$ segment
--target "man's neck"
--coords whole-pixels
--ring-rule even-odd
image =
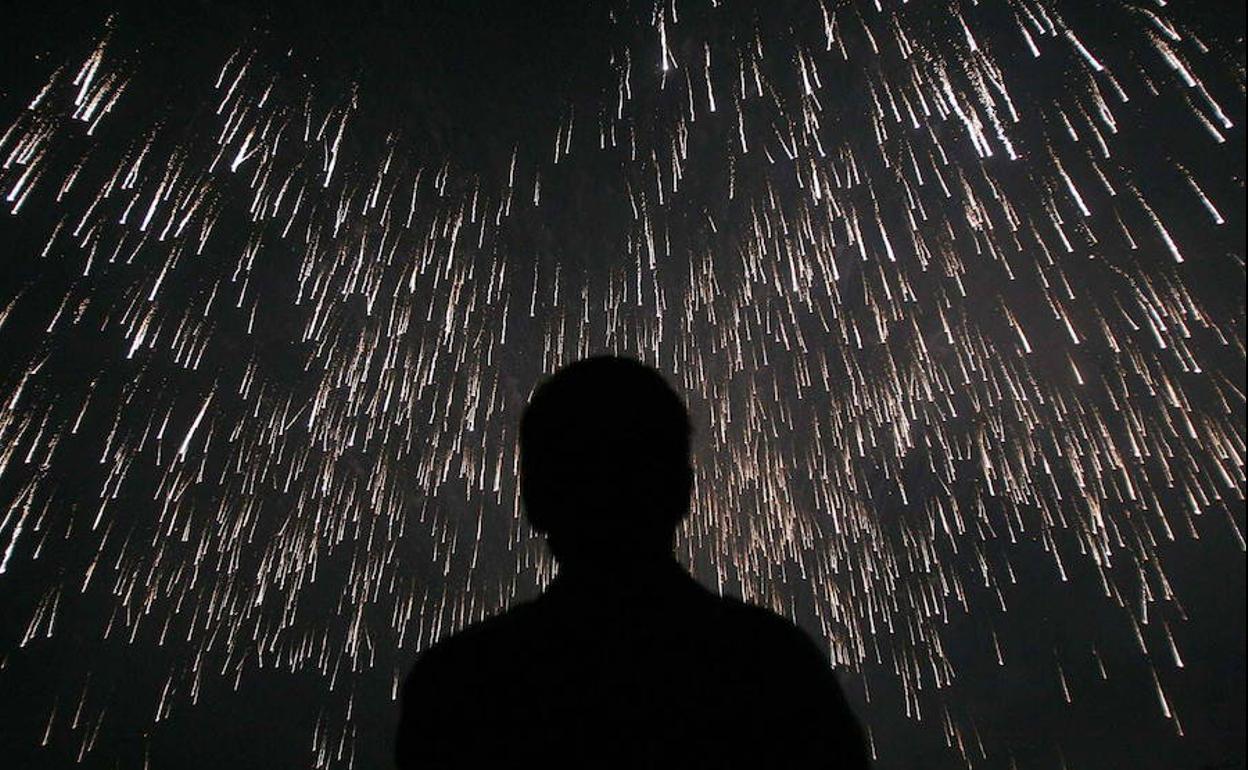
[[[570,586],[592,586],[595,590],[632,592],[660,583],[669,583],[673,578],[687,577],[687,573],[670,552],[657,552],[640,556],[631,554],[628,558],[607,554],[600,554],[593,558],[566,559],[559,562],[557,584]]]

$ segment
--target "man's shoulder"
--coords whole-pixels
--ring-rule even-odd
[[[526,624],[536,612],[532,602],[525,602],[499,614],[479,620],[452,634],[445,636],[424,650],[417,657],[411,674],[419,675],[432,670],[456,669],[460,668],[473,669],[479,666],[484,656],[489,657],[492,650],[510,648],[518,628]]]
[[[731,596],[716,597],[724,622],[734,629],[738,638],[745,639],[752,645],[799,654],[807,660],[811,657],[822,658],[822,654],[810,635],[792,620],[769,609]]]

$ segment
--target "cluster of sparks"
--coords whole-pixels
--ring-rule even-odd
[[[55,582],[36,588],[18,645],[36,644],[67,622],[59,607],[67,593],[106,593],[116,609],[99,633],[138,644],[184,644],[186,652],[155,702],[154,720],[197,698],[203,677],[241,678],[252,666],[320,670],[331,682],[386,663],[397,681],[416,650],[529,594],[552,576],[553,566],[521,522],[514,430],[529,390],[543,372],[595,351],[634,355],[660,367],[687,396],[697,426],[694,510],[679,547],[700,578],[822,630],[834,661],[855,671],[873,665],[891,672],[910,714],[922,719],[957,675],[941,644],[949,614],[1001,612],[1016,542],[1041,542],[1058,585],[1080,559],[1157,666],[1185,664],[1167,625],[1161,651],[1144,632],[1152,605],[1174,603],[1158,543],[1197,535],[1197,518],[1215,512],[1243,548],[1243,320],[1218,318],[1186,271],[1192,262],[1221,263],[1229,281],[1242,280],[1242,262],[1182,240],[1169,217],[1203,217],[1193,234],[1241,216],[1242,200],[1215,201],[1194,160],[1117,148],[1134,118],[1165,98],[1181,104],[1199,153],[1215,155],[1238,129],[1199,72],[1220,71],[1206,43],[1155,7],[1113,7],[1131,42],[1103,52],[1040,0],[984,0],[978,4],[810,3],[784,35],[706,33],[740,9],[662,1],[636,23],[648,41],[601,52],[617,87],[575,97],[553,134],[520,138],[506,167],[473,173],[408,141],[402,115],[389,135],[354,137],[369,97],[286,80],[263,45],[225,53],[194,126],[162,113],[138,128],[109,123],[145,69],[112,53],[108,29],[83,61],[60,66],[0,134],[0,194],[14,230],[38,208],[51,223],[33,253],[8,256],[30,279],[0,294],[0,334],[14,353],[0,378],[0,581],[37,558],[63,560]],[[516,248],[512,233],[577,230],[557,191],[576,182],[583,157],[617,170],[596,201],[616,228],[578,240],[596,253],[570,255],[557,236],[542,254]],[[43,741],[69,739],[89,753],[108,711],[84,692],[76,705],[52,707]],[[317,729],[317,766],[353,762],[349,727]],[[985,756],[973,732],[944,711],[947,744],[972,764]],[[1154,674],[1159,709],[1182,731],[1178,712]]]

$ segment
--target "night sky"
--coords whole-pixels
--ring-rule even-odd
[[[514,466],[517,419],[542,374],[587,353],[624,352],[657,366],[687,399],[694,425],[695,498],[677,554],[703,584],[786,614],[824,644],[883,768],[1244,768],[1245,569],[1244,12],[1239,3],[851,0],[392,3],[371,0],[340,9],[209,1],[175,5],[39,3],[5,11],[0,36],[0,594],[0,766],[8,768],[389,767],[397,685],[419,651],[442,636],[536,594],[554,571],[540,541],[520,521]]]

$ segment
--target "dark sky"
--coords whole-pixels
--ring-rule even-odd
[[[395,178],[421,177],[433,221],[445,224],[430,186],[448,168],[447,200],[504,183],[514,152],[529,196],[538,169],[545,199],[499,229],[493,253],[509,255],[515,300],[500,316],[467,309],[453,339],[474,345],[464,361],[444,360],[430,391],[460,409],[462,380],[503,316],[514,325],[510,345],[488,348],[499,407],[480,443],[504,449],[528,389],[548,363],[541,322],[528,320],[528,302],[556,273],[597,300],[614,276],[631,269],[617,253],[635,232],[629,200],[654,177],[649,166],[582,149],[552,166],[552,140],[575,114],[577,142],[596,143],[596,106],[617,104],[611,53],[636,51],[630,126],[641,148],[660,147],[684,108],[683,79],[659,88],[653,5],[633,4],[371,3],[340,9],[203,2],[178,6],[116,5],[108,62],[131,80],[96,136],[72,121],[48,122],[47,175],[19,214],[1,214],[0,398],[26,387],[20,405],[0,413],[0,548],[15,542],[0,581],[0,754],[6,767],[218,767],[387,766],[396,711],[391,688],[417,651],[410,635],[399,647],[390,620],[401,596],[466,592],[487,605],[511,589],[521,599],[537,590],[536,544],[513,549],[509,501],[486,503],[462,483],[419,494],[392,480],[407,527],[401,534],[382,523],[344,524],[350,547],[325,547],[315,576],[292,599],[309,648],[350,635],[363,603],[364,653],[293,672],[252,640],[272,633],[285,593],[275,586],[231,645],[222,641],[231,618],[187,620],[169,597],[181,583],[187,608],[212,606],[215,583],[191,569],[199,531],[225,539],[243,493],[223,429],[186,496],[196,537],[162,536],[160,465],[177,446],[140,448],[102,539],[91,527],[106,476],[100,450],[112,430],[126,447],[163,415],[180,435],[211,391],[207,420],[248,422],[245,444],[266,420],[245,417],[255,405],[311,404],[336,352],[317,358],[316,342],[376,340],[376,320],[357,295],[334,300],[331,324],[307,339],[307,305],[293,305],[305,249],[268,231],[239,312],[213,311],[203,366],[192,371],[146,351],[127,359],[129,306],[150,287],[165,246],[144,239],[134,267],[106,265],[87,278],[72,243],[40,257],[50,232],[68,232],[116,166],[131,162],[149,130],[151,158],[180,157],[221,216],[203,260],[185,256],[161,290],[162,349],[182,315],[192,316],[260,230],[249,218],[250,182],[206,170],[220,119],[212,82],[232,50],[256,51],[248,90],[272,81],[271,107],[340,119],[337,105],[356,99],[334,184],[310,191],[311,220],[331,221],[339,190],[370,189],[369,164],[396,145]],[[939,631],[940,655],[957,677],[936,693],[925,671],[920,719],[911,718],[889,651],[914,650],[916,667],[927,667],[931,648],[907,638],[912,628],[879,629],[859,669],[841,673],[886,769],[975,767],[1004,768],[1244,768],[1244,573],[1244,465],[1244,10],[1224,3],[1165,9],[1167,18],[1209,50],[1191,65],[1235,125],[1217,145],[1192,117],[1197,90],[1176,88],[1148,45],[1149,18],[1121,3],[1049,3],[1137,97],[1116,109],[1113,179],[1141,190],[1189,259],[1176,268],[1156,238],[1136,253],[1109,243],[1118,203],[1101,202],[1065,274],[1086,297],[1071,312],[1090,329],[1099,309],[1131,295],[1117,277],[1186,287],[1226,339],[1194,324],[1191,348],[1204,370],[1176,375],[1199,423],[1229,426],[1240,457],[1220,460],[1233,482],[1194,519],[1182,486],[1150,485],[1157,509],[1171,512],[1176,539],[1137,544],[1158,531],[1133,502],[1104,508],[1120,540],[1116,564],[1101,573],[1086,552],[1077,489],[1064,479],[1066,525],[1042,527],[1034,508],[989,498],[981,527],[938,555],[966,592],[944,619],[920,619],[909,593],[895,616]],[[873,85],[904,82],[906,65],[888,50],[861,72],[822,49],[817,3],[727,3],[718,11],[683,3],[669,43],[686,72],[704,53],[759,45],[776,100],[741,107],[752,126],[779,125],[802,98],[788,46],[803,40],[824,65],[821,117],[828,142],[859,152],[864,173],[893,180],[874,154]],[[755,210],[802,210],[808,182],[780,173],[781,145],[761,126],[748,139],[777,157],[736,154],[731,77],[723,76],[722,111],[685,126],[691,160],[675,202],[649,203],[681,258],[709,249],[725,287],[740,275]],[[1033,275],[1014,284],[995,267],[967,272],[965,303],[915,269],[915,338],[930,342],[938,365],[956,371],[956,352],[939,347],[938,305],[982,328],[1009,365],[1026,360],[1050,390],[1108,415],[1120,436],[1135,415],[1159,425],[1141,379],[1123,400],[1141,411],[1125,415],[1109,384],[1085,397],[1064,378],[1069,350]],[[950,138],[945,145],[982,196],[989,176],[1022,212],[1039,218],[1060,192],[1042,158],[1064,135],[1056,107],[1093,104],[1073,95],[1078,53],[1032,61],[1017,36],[1013,6],[984,2],[972,20],[1030,118],[1016,130],[1026,169],[1004,172]],[[10,9],[0,32],[0,131],[6,130],[60,65],[74,72],[104,30],[107,10],[53,2]],[[901,504],[893,482],[900,477],[914,499],[980,499],[981,477],[947,489],[917,452],[896,468],[869,457],[852,473],[870,492],[884,542],[902,543],[922,505]],[[792,408],[791,433],[715,442],[712,400],[672,369],[693,357],[677,352],[659,364],[689,395],[704,467],[721,467],[713,452],[771,441],[789,458],[822,440],[799,418],[848,403],[849,379]],[[755,387],[797,388],[779,330],[784,292],[758,297],[764,318],[744,369],[717,362],[718,396],[742,404]],[[304,529],[328,544],[332,526],[299,519],[301,496],[268,488],[237,553],[238,574],[269,574],[266,559]],[[315,445],[308,457],[333,454],[335,489],[363,489],[382,461],[413,477],[433,428],[402,444],[343,453]],[[757,573],[807,632],[822,637],[818,597],[787,555]],[[827,302],[871,327],[871,265],[841,243],[844,299]],[[22,462],[39,420],[66,434],[89,383],[95,407],[49,465]],[[945,4],[904,16],[919,48],[965,47]],[[1142,331],[1124,354],[1092,342],[1078,353],[1089,381],[1136,365],[1129,353],[1155,354]],[[452,531],[471,541],[479,516],[484,528],[473,563],[460,551],[444,572],[437,544]],[[378,241],[370,220],[349,218],[319,262],[345,259],[332,244]],[[879,183],[877,209],[900,232],[906,197],[901,186]],[[272,388],[254,401],[226,397],[250,361]],[[377,556],[382,598],[353,604],[348,589]],[[875,379],[911,347],[879,346],[854,358]],[[1176,167],[1186,168],[1227,220],[1213,228]],[[1096,186],[1086,132],[1069,168],[1083,190]],[[1175,443],[1195,459],[1192,475],[1212,479],[1218,447]],[[1015,350],[1003,305],[1034,330],[1030,358]],[[948,232],[970,265],[988,264],[979,235]],[[703,582],[716,583],[709,535],[688,561]],[[980,416],[962,393],[953,435],[975,436]],[[830,351],[839,347],[812,312],[792,323]],[[28,626],[55,596],[56,624],[23,645]],[[48,187],[83,159],[80,181],[62,203]],[[684,262],[653,285],[675,299],[686,289]],[[54,334],[43,331],[62,302],[84,322]],[[449,283],[416,292],[412,304],[443,310]],[[692,349],[717,349],[718,327],[707,324],[686,337]],[[1034,437],[1056,446],[1066,427],[1044,416]],[[441,333],[431,320],[402,340],[410,351]],[[1147,216],[1122,204],[1123,227],[1148,232]],[[277,468],[318,440],[305,433],[292,439]],[[12,536],[23,505],[47,522]],[[838,540],[824,522],[807,557]],[[1003,532],[1018,509],[1028,522],[1013,542]],[[147,166],[138,189],[154,189],[165,169]],[[99,214],[102,231],[120,232],[119,210]],[[426,524],[424,510],[448,512],[449,530]],[[1160,713],[1159,682],[1184,734]],[[1039,258],[1032,244],[1017,256],[1020,273]],[[750,575],[728,579],[725,591],[747,593]],[[385,287],[402,284],[389,264],[376,273]],[[317,276],[337,285],[350,275],[330,266]],[[90,591],[80,586],[97,553],[102,554]],[[813,482],[797,480],[794,495],[818,497]],[[0,173],[6,195],[22,164]],[[143,612],[151,614],[131,643],[128,629]],[[978,575],[978,554],[994,575],[988,587]],[[928,584],[918,570],[897,592]],[[1168,653],[1167,630],[1181,653],[1181,669]],[[842,3],[840,19],[849,28],[855,4]],[[158,595],[148,608],[127,593]],[[326,510],[348,506],[326,491]],[[306,169],[274,165],[274,178]],[[142,556],[122,567],[118,549]],[[1064,554],[1061,579],[1051,550]]]

